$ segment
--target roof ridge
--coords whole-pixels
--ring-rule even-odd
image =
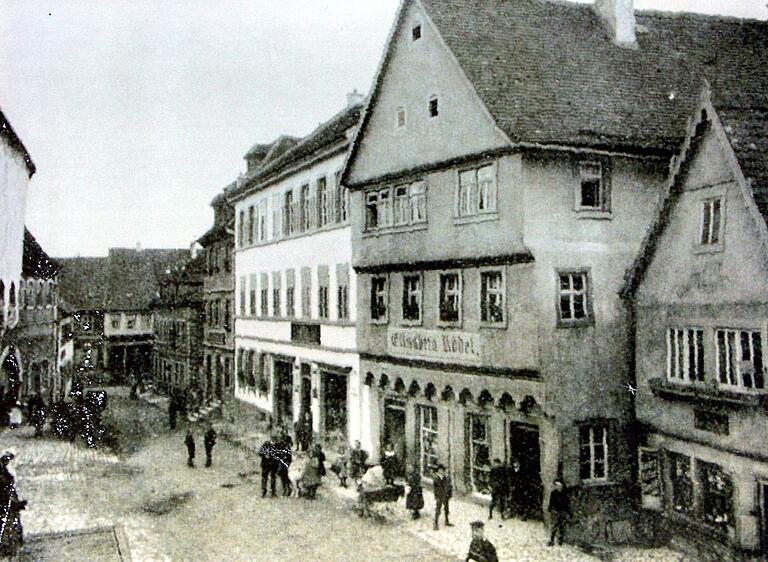
[[[768,19],[748,18],[730,15],[720,14],[709,14],[687,11],[669,11],[653,9],[647,10],[635,10],[635,15],[650,18],[681,19],[685,18],[716,22],[728,22],[741,24],[744,23],[758,23],[768,25]]]

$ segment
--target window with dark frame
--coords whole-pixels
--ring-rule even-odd
[[[329,304],[328,285],[320,285],[318,289],[318,312],[319,318],[324,319],[328,319],[329,315]]]
[[[349,319],[349,289],[348,285],[339,285],[337,288],[337,316],[339,320],[345,320]]]
[[[403,320],[409,322],[420,322],[422,318],[422,283],[420,274],[403,275],[403,284],[402,307]]]
[[[265,283],[263,284],[261,290],[261,316],[266,318],[269,314],[268,305],[269,290]]]
[[[289,317],[293,317],[295,314],[295,286],[288,286],[286,290],[286,315]]]
[[[248,235],[248,243],[253,244],[255,240],[255,208],[252,204],[248,209],[248,225],[247,229]]]
[[[587,272],[562,272],[558,274],[558,319],[564,325],[578,325],[590,320],[589,285]]]
[[[504,279],[502,270],[497,270],[493,271],[482,271],[480,276],[481,278],[481,293],[480,297],[481,309],[481,322],[489,324],[502,324],[505,322],[504,287]]]
[[[250,307],[249,311],[251,316],[257,316],[257,278],[255,274],[250,275],[250,292],[249,290],[250,298]]]
[[[578,209],[607,212],[610,211],[610,196],[605,176],[605,168],[601,162],[591,161],[579,162],[579,177],[580,181],[578,199]]]
[[[492,164],[473,169],[464,170],[459,173],[459,180],[456,209],[458,217],[469,217],[496,212],[496,200],[497,196],[495,172],[495,166]]]
[[[412,41],[417,41],[421,39],[422,35],[422,28],[421,24],[415,24],[412,28]]]
[[[580,427],[580,478],[585,481],[606,480],[608,471],[608,429],[606,425],[600,424],[585,424]]]
[[[284,205],[283,212],[284,216],[283,227],[283,232],[285,236],[289,236],[294,233],[295,220],[294,213],[293,192],[290,190],[285,192],[284,199]]]
[[[330,212],[329,207],[329,197],[326,178],[322,177],[317,180],[317,210],[318,212],[317,225],[320,229],[330,222],[329,217]]]
[[[671,506],[674,511],[685,515],[692,514],[694,507],[694,490],[691,457],[675,452],[668,452],[667,455],[671,485]]]
[[[708,199],[702,202],[702,213],[700,239],[700,244],[704,246],[711,246],[719,244],[722,239],[721,229],[722,223],[722,198]]]
[[[246,316],[246,308],[247,304],[246,299],[246,277],[241,275],[240,280],[240,312],[241,316]]]
[[[760,331],[719,329],[715,332],[718,381],[720,385],[738,389],[765,389],[762,335]]]
[[[728,527],[733,526],[733,483],[731,478],[719,465],[696,459],[696,466],[697,477],[700,486],[699,513],[704,522],[722,531],[726,531]]]
[[[272,301],[273,305],[273,317],[281,317],[281,301],[280,294],[281,292],[279,287],[273,287],[272,294],[273,292],[273,297]]]
[[[371,288],[370,311],[371,319],[375,321],[385,321],[387,318],[387,278],[383,276],[371,277]]]
[[[439,276],[439,321],[443,323],[458,323],[461,319],[461,279],[459,274],[454,271],[449,273],[441,273]]]
[[[667,330],[667,378],[673,381],[684,382],[704,382],[704,357],[703,330],[688,328],[683,329],[671,328]]]

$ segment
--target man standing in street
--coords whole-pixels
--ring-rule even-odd
[[[275,485],[278,460],[277,460],[275,447],[274,443],[274,436],[265,441],[259,449],[258,453],[261,458],[261,475],[262,497],[265,497],[267,493],[267,484],[269,479],[271,479],[271,496],[276,497]]]
[[[20,511],[26,508],[27,502],[19,499],[15,486],[15,478],[8,469],[9,462],[15,458],[13,453],[6,451],[0,457],[0,558],[15,559],[24,543],[23,534],[23,529],[20,516]]]
[[[521,469],[521,464],[519,460],[515,459],[508,474],[509,487],[509,505],[513,516],[519,517],[525,521],[528,516],[529,505],[530,501],[528,492],[529,486],[526,476]]]
[[[548,509],[551,521],[551,537],[549,542],[549,546],[553,546],[557,540],[558,544],[562,545],[564,529],[571,512],[570,500],[561,479],[554,480],[554,488],[550,494]]]
[[[447,473],[445,465],[439,462],[436,467],[435,476],[433,480],[433,489],[436,505],[435,509],[434,530],[439,530],[439,519],[441,508],[444,512],[445,526],[450,527],[454,526],[449,521],[449,502],[452,496],[452,484],[450,476]]]
[[[506,506],[509,493],[509,488],[508,467],[502,463],[500,459],[496,458],[493,461],[493,465],[490,470],[489,481],[491,493],[491,501],[489,509],[489,521],[493,516],[493,509],[496,507],[502,518],[505,519]]]
[[[212,451],[215,444],[216,444],[217,434],[212,425],[209,422],[207,430],[204,435],[204,443],[206,458],[205,467],[211,467],[212,461]]]
[[[498,562],[498,558],[495,546],[489,540],[484,537],[484,523],[481,521],[475,521],[470,524],[472,531],[472,538],[469,550],[465,562],[475,561],[476,562]]]
[[[194,437],[191,428],[188,428],[186,435],[185,442],[187,448],[188,458],[187,463],[188,467],[195,468],[194,460],[195,456],[196,448]]]

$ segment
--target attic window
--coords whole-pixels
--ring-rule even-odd
[[[599,161],[583,161],[578,163],[578,173],[579,179],[576,189],[575,199],[577,211],[597,212],[605,214],[610,212],[610,190],[607,165]]]
[[[406,123],[406,111],[404,107],[398,107],[396,114],[396,127],[399,129],[405,127]]]
[[[722,212],[723,202],[722,198],[715,198],[711,199],[707,199],[702,202],[702,212],[700,238],[700,244],[703,246],[717,247],[722,241]]]
[[[437,96],[432,96],[429,101],[429,114],[430,118],[438,117],[439,112],[439,104]]]
[[[412,28],[412,41],[418,41],[422,36],[422,27],[420,23],[416,23]]]

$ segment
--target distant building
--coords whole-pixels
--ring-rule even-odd
[[[531,515],[541,516],[554,479],[564,479],[576,511],[568,529],[568,539],[593,542],[628,540],[638,509],[632,397],[630,319],[618,294],[652,218],[670,160],[684,138],[696,85],[702,76],[734,89],[756,82],[766,91],[765,23],[713,17],[634,12],[631,0],[600,0],[593,5],[533,0],[405,0],[401,5],[341,180],[351,191],[353,266],[358,275],[357,344],[374,459],[384,444],[392,441],[405,463],[416,463],[428,483],[436,461],[448,465],[458,492],[488,497],[491,459],[520,460],[535,505]]]
[[[235,294],[236,399],[267,414],[274,423],[291,429],[301,416],[311,415],[314,434],[341,444],[360,439],[369,446],[360,399],[362,389],[355,338],[356,305],[355,274],[351,268],[352,244],[347,193],[338,181],[350,141],[362,111],[362,96],[352,95],[344,109],[298,142],[290,141],[288,149],[277,155],[273,147],[286,145],[285,138],[278,139],[263,160],[249,163],[250,173],[227,192],[228,199],[234,204],[236,217]]]
[[[204,294],[204,373],[200,388],[206,401],[232,398],[234,391],[234,370],[235,366],[234,351],[234,239],[234,211],[231,205],[227,202],[225,193],[219,193],[211,203],[214,213],[214,225],[197,241],[204,247],[205,270],[203,290]]]
[[[27,197],[30,179],[35,172],[35,167],[26,149],[2,111],[0,111],[0,410],[4,410],[3,403],[17,399],[26,376],[27,360],[19,347],[17,328],[23,307],[22,282],[25,241],[25,217]]]
[[[80,373],[99,375],[104,372],[108,373],[112,381],[119,384],[127,383],[136,377],[151,374],[154,334],[150,304],[159,295],[160,281],[173,267],[187,259],[189,254],[187,249],[118,249],[109,249],[109,255],[104,258],[60,258],[61,270],[59,276],[60,294],[67,307],[72,311],[74,339],[74,355],[75,367]]]
[[[203,387],[202,373],[203,361],[203,321],[204,317],[203,296],[203,285],[205,257],[201,254],[173,268],[160,282],[159,297],[152,302],[154,334],[154,381],[156,386],[166,393],[181,392],[188,392],[188,396],[202,397]]]
[[[624,291],[633,300],[636,334],[637,419],[640,424],[640,481],[644,509],[658,513],[656,530],[695,550],[700,544],[723,560],[736,558],[734,552],[768,555],[768,384],[766,380],[768,333],[768,99],[764,88],[752,93],[746,88],[711,90],[706,86],[699,107],[693,112],[687,140],[672,168],[666,192]]]
[[[18,349],[24,359],[25,375],[19,392],[23,395],[39,394],[47,400],[61,399],[64,389],[57,364],[59,320],[56,277],[59,266],[44,252],[30,232],[25,229],[22,274],[20,298],[20,318],[14,333]]]

